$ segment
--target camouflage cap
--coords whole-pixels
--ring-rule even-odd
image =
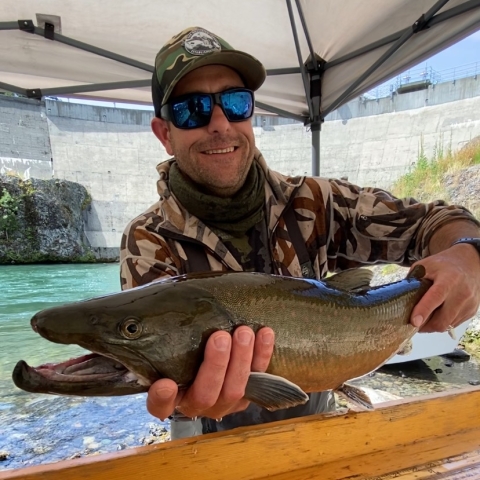
[[[193,27],[185,30],[170,39],[157,54],[155,62],[155,71],[153,75],[152,94],[156,110],[167,102],[175,86],[183,76],[197,68],[208,65],[218,64],[227,66],[237,71],[242,78],[247,88],[255,91],[261,86],[265,79],[266,73],[264,66],[254,57],[244,52],[236,50],[223,39],[200,27]]]

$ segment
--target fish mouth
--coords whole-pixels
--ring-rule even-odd
[[[47,363],[34,368],[22,360],[17,363],[12,374],[13,383],[19,388],[32,393],[43,393],[63,395],[100,396],[125,395],[147,391],[149,386],[119,361],[96,353],[92,353],[58,363]]]

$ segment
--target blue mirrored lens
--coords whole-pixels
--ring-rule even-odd
[[[245,89],[232,89],[223,92],[211,94],[201,93],[193,93],[172,101],[170,105],[171,109],[171,119],[177,128],[188,129],[198,128],[208,125],[211,118],[214,105],[219,104],[229,122],[238,122],[246,120],[252,116],[254,107],[253,93]]]
[[[172,111],[174,119],[174,124],[179,128],[196,128],[207,125],[210,121],[212,109],[212,100],[209,94],[194,94],[183,100],[173,103],[172,107]]]
[[[245,120],[252,115],[253,107],[253,98],[250,92],[246,91],[237,91],[227,92],[229,91],[221,93],[221,98],[222,106],[228,120],[233,122]]]

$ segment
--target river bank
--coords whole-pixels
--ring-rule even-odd
[[[169,425],[149,415],[145,407],[145,395],[134,395],[123,397],[93,398],[83,398],[59,397],[18,392],[4,399],[0,408],[0,469],[19,468],[89,455],[110,452],[147,444],[169,438]]]

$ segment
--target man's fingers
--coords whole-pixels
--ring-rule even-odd
[[[267,369],[273,353],[275,337],[273,330],[268,327],[264,327],[257,332],[255,339],[254,353],[252,361],[251,370],[255,372],[265,372]]]
[[[416,327],[421,327],[437,308],[443,304],[447,295],[447,288],[441,285],[434,283],[425,294],[412,311],[411,320],[412,325]]]
[[[169,379],[162,379],[152,384],[148,392],[147,401],[147,409],[150,414],[164,421],[168,416],[172,414],[177,402],[178,388],[175,382]]]
[[[245,390],[251,371],[265,371],[269,364],[274,346],[274,334],[271,328],[264,327],[255,335],[252,329],[246,326],[239,326],[232,335],[223,331],[216,332],[210,336],[205,348],[204,359],[193,383],[186,392],[182,392],[181,396],[177,394],[177,385],[169,380],[162,380],[155,383],[150,389],[147,401],[148,411],[153,415],[163,419],[170,415],[176,406],[186,416],[192,417],[204,415],[213,418],[219,418],[229,413],[245,409],[249,402],[244,399]]]
[[[425,333],[438,332],[446,332],[450,327],[455,327],[474,315],[476,311],[470,305],[476,305],[476,300],[474,292],[472,288],[465,287],[461,288],[461,294],[457,291],[459,286],[462,282],[462,277],[455,276],[456,271],[455,269],[449,277],[440,279],[438,274],[433,277],[434,283],[425,294],[416,306],[412,312],[411,319],[412,325],[419,327],[421,332]]]
[[[223,404],[228,405],[229,410],[233,404],[237,402],[244,397],[245,389],[250,374],[254,348],[255,336],[252,330],[248,327],[244,326],[240,326],[234,331],[230,360],[222,390],[220,395],[218,407],[220,408]]]
[[[452,327],[456,327],[465,321],[474,316],[476,312],[472,312],[471,310],[466,310],[463,306],[459,306],[459,302],[445,301],[441,308],[436,310],[428,321],[420,329],[421,333],[442,332],[446,332]]]
[[[200,367],[194,382],[185,394],[180,405],[182,413],[188,416],[196,416],[201,415],[203,411],[209,408],[215,404],[221,392],[223,385],[230,358],[231,346],[231,337],[229,333],[223,331],[219,331],[212,334],[208,340],[205,348],[204,359]]]

